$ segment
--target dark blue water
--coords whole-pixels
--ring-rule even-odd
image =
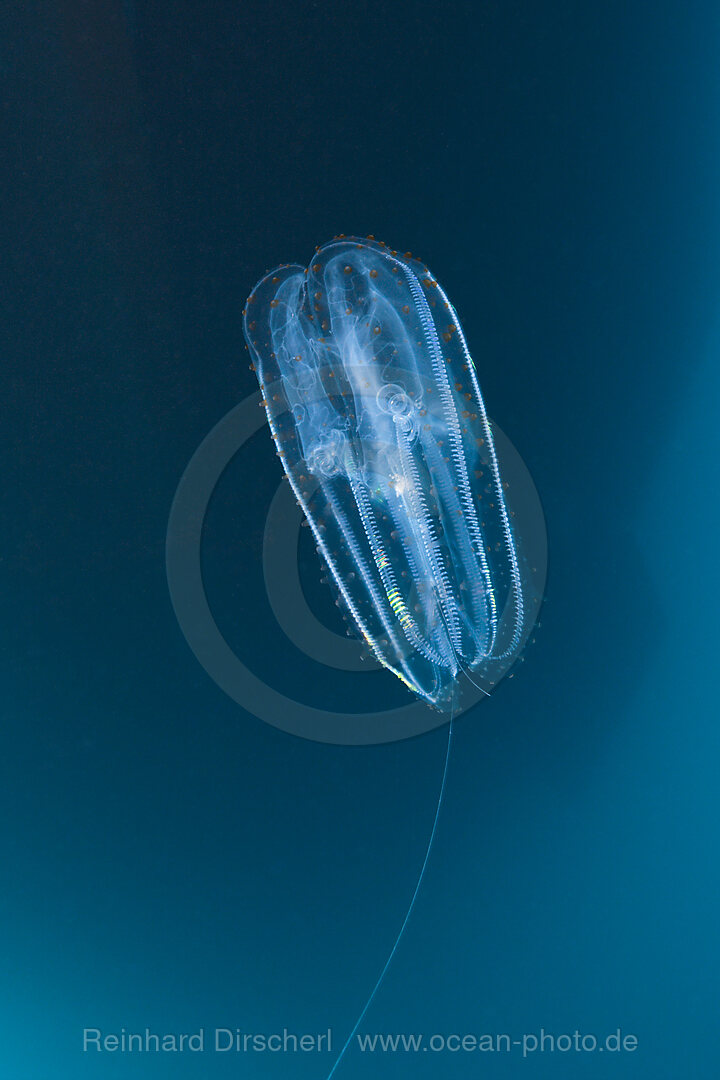
[[[609,1053],[349,1053],[337,1077],[617,1077],[703,1080],[717,1076],[718,925],[717,532],[720,96],[718,11],[709,3],[308,4],[108,2],[101,4],[10,3],[2,13],[3,154],[4,696],[2,735],[2,1074],[17,1080],[104,1078],[325,1077],[332,1057],[315,1053],[82,1053],[83,1028],[136,1031],[320,1032],[332,1027],[337,1048],[351,1027],[391,946],[412,892],[434,813],[447,733],[362,750],[311,743],[265,725],[222,693],[193,657],[174,619],[165,576],[165,529],[178,478],[207,431],[256,387],[242,343],[241,306],[258,276],[280,261],[303,262],[335,232],[373,234],[428,261],[461,315],[492,415],[521,452],[543,498],[551,554],[543,622],[514,678],[458,721],[444,809],[423,891],[392,968],[363,1025],[366,1032],[634,1034],[637,1050]],[[265,610],[259,566],[266,512],[281,473],[269,440],[259,434],[219,485],[208,515],[204,559],[207,586],[226,636],[268,683],[326,709],[381,708],[407,700],[389,675],[352,676],[316,666],[285,640]],[[318,615],[334,619],[309,548],[301,548],[301,568]]]

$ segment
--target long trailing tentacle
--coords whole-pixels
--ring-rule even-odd
[[[391,950],[375,984],[364,1006],[337,1057],[326,1079],[331,1080],[339,1066],[381,986],[393,960],[412,914],[425,876],[436,834],[445,794],[454,730],[454,688],[453,690],[448,736],[443,771],[433,824],[419,875],[407,910]]]

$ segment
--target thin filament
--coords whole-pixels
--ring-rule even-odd
[[[389,955],[369,997],[345,1042],[326,1079],[331,1080],[363,1020],[383,981],[400,943],[415,906],[418,895],[424,879],[435,837],[445,793],[453,734],[454,708],[454,688],[449,727],[447,745],[440,789],[433,823],[423,862],[408,909]]]

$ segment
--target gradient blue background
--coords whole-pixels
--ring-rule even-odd
[[[349,1031],[385,957],[408,902],[432,820],[444,749],[444,731],[392,746],[353,750],[302,742],[262,724],[223,696],[192,657],[172,616],[164,574],[164,535],[173,490],[204,434],[255,386],[241,342],[240,306],[261,272],[280,261],[303,261],[336,232],[372,234],[421,255],[444,284],[463,320],[491,413],[513,440],[533,473],[546,510],[552,564],[541,628],[516,676],[459,723],[438,839],[417,909],[365,1030],[424,1032],[634,1032],[640,1048],[627,1055],[348,1056],[337,1077],[713,1078],[720,1075],[717,689],[720,215],[720,14],[710,2],[301,4],[12,0],[2,9],[3,205],[3,717],[0,762],[0,1068],[10,1079],[324,1077],[330,1062],[306,1055],[82,1056],[81,1028],[181,1030],[227,1026],[252,1031]],[[258,437],[222,479],[208,517],[204,560],[209,593],[232,644],[271,682],[326,708],[404,700],[389,676],[323,672],[288,645],[265,609],[258,568],[265,511],[280,474],[268,439]],[[307,550],[302,571],[318,611],[330,610]]]

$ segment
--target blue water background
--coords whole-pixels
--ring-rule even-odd
[[[551,560],[543,622],[516,677],[460,721],[436,846],[415,916],[364,1028],[374,1032],[634,1032],[639,1050],[623,1055],[348,1056],[340,1077],[717,1078],[719,815],[717,496],[720,272],[719,11],[708,2],[415,4],[118,2],[58,5],[10,2],[1,15],[6,159],[3,164],[4,605],[3,634],[0,1063],[12,1079],[320,1077],[327,1062],[303,1055],[82,1056],[81,1028],[183,1031],[226,1026],[255,1032],[349,1030],[386,955],[409,900],[432,820],[444,749],[444,731],[392,746],[355,750],[303,742],[259,722],[223,695],[194,660],[173,618],[164,575],[164,535],[172,495],[188,459],[210,428],[255,386],[242,344],[240,308],[258,276],[280,261],[302,261],[336,232],[371,234],[425,258],[459,308],[491,414],[520,450],[544,499]],[[265,610],[258,568],[266,508],[280,475],[269,439],[255,438],[250,459],[231,465],[210,509],[204,555],[208,589],[227,636],[265,678],[328,709],[404,701],[390,677],[322,672],[286,643]],[[318,612],[326,606],[308,549],[302,568]]]

